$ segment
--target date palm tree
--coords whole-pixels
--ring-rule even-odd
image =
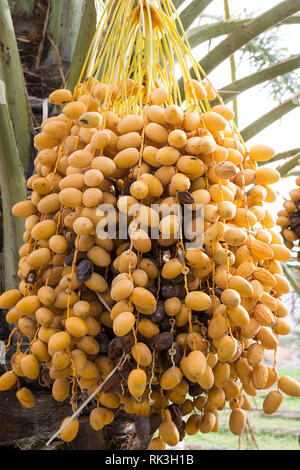
[[[241,94],[259,84],[274,83],[280,87],[284,85],[291,95],[274,108],[247,126],[241,133],[246,141],[299,106],[298,91],[291,74],[300,68],[300,54],[277,59],[274,55],[264,62],[257,61],[258,70],[247,76],[236,79],[236,71],[235,54],[242,50],[248,53],[262,49],[262,39],[266,33],[282,27],[300,23],[300,0],[283,0],[270,9],[256,16],[236,19],[230,19],[228,0],[224,4],[224,19],[217,18],[213,23],[194,26],[195,19],[205,17],[205,10],[215,0],[173,0],[174,5],[180,9],[180,18],[192,47],[196,48],[201,44],[209,43],[212,39],[220,39],[217,45],[198,61],[208,74],[225,61],[230,61],[232,82],[218,90],[225,103],[235,100],[235,106],[237,110],[236,100]],[[23,224],[10,215],[12,205],[25,197],[26,193],[24,174],[28,174],[33,161],[31,111],[28,102],[25,82],[11,15],[25,15],[29,18],[35,17],[37,0],[0,0],[0,7],[0,165],[0,184],[2,203],[4,239],[4,279],[6,288],[13,288],[17,282],[18,248],[23,241]],[[42,0],[47,8],[46,21],[42,36],[39,60],[45,68],[58,63],[62,73],[61,82],[67,74],[67,87],[74,89],[91,40],[96,30],[97,13],[102,4],[101,0]],[[97,448],[109,447],[114,448],[134,448],[145,444],[136,434],[135,422],[126,420],[121,423],[119,429],[111,429],[112,437],[102,434],[98,437],[92,436],[83,442],[81,435],[78,446],[85,446],[88,439]],[[270,162],[278,162],[278,168],[282,176],[291,175],[300,155],[300,144],[299,148],[289,149],[276,155]],[[285,272],[287,276],[292,277],[287,265]],[[44,413],[42,400],[39,413]],[[182,78],[178,77],[179,85],[182,86]]]

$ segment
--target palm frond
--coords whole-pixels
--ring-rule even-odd
[[[275,63],[252,74],[240,79],[235,81],[228,85],[218,90],[224,102],[225,103],[229,102],[236,96],[260,84],[268,81],[268,83],[274,79],[281,76],[300,68],[300,54],[289,57],[279,62],[275,61]],[[293,88],[293,94],[297,88],[298,82],[297,82],[292,85],[296,88]]]
[[[18,268],[19,248],[24,242],[23,238],[24,228],[24,220],[13,216],[11,211],[13,205],[21,200],[26,199],[26,191],[25,180],[11,121],[9,113],[9,108],[7,104],[0,102],[0,126],[1,130],[0,137],[0,184],[2,204],[3,226],[4,243],[3,246],[4,270],[4,281],[6,289],[16,288],[18,284]]]
[[[262,33],[300,10],[300,0],[285,0],[279,4],[250,21],[248,24],[239,28],[230,35],[205,56],[200,62],[206,73],[210,73],[214,69],[227,58],[254,38]]]
[[[80,76],[82,66],[88,53],[89,47],[90,44],[96,31],[97,23],[97,10],[99,7],[102,8],[103,4],[97,0],[89,0],[86,4],[85,10],[82,18],[80,26],[70,69],[67,82],[67,87],[72,90],[73,90]]]
[[[272,110],[265,114],[241,131],[241,134],[246,142],[248,140],[273,123],[275,122],[288,113],[299,106],[299,99],[298,95],[294,95],[283,103],[276,107],[272,109]]]
[[[285,277],[287,278],[295,292],[296,292],[299,297],[300,295],[300,276],[298,272],[299,270],[299,266],[293,265],[291,263],[283,262],[281,264]]]
[[[241,26],[250,21],[250,19],[245,20],[241,19],[240,20],[222,21],[216,23],[204,25],[192,28],[188,32],[187,36],[190,44],[192,48],[197,46],[206,41],[209,41],[217,37],[230,34]]]
[[[292,170],[294,171],[290,171],[287,175],[287,177],[299,176],[300,174],[300,170]]]
[[[225,21],[221,18],[210,15],[202,15],[202,19],[204,17],[215,18],[220,20],[216,22],[211,24],[206,24],[189,29],[187,35],[190,43],[193,48],[206,41],[210,41],[213,39],[221,36],[230,34],[242,26],[249,23],[252,19],[248,14],[246,18],[242,18],[232,19],[229,21]],[[275,26],[279,28],[279,27],[293,24],[300,24],[300,16],[296,15],[284,19],[284,20]]]
[[[202,12],[212,1],[213,0],[193,0],[190,5],[187,6],[183,11],[180,16],[181,21],[183,26],[186,31],[190,26],[199,16]]]
[[[1,46],[0,51],[0,68],[1,78],[5,85],[4,96],[1,101],[7,101],[9,113],[14,132],[20,159],[25,172],[30,172],[32,168],[29,168],[32,145],[31,131],[32,129],[23,72],[12,20],[7,0],[0,0],[0,42]],[[1,128],[1,133],[4,132]]]
[[[297,153],[296,155],[291,158],[285,163],[277,168],[282,178],[288,176],[289,172],[298,164],[298,161],[300,157],[300,153]]]
[[[250,65],[257,71],[266,66],[271,66],[279,60],[284,61],[288,56],[289,52],[287,48],[282,46],[280,40],[278,33],[278,28],[259,36],[248,42],[241,50],[240,61],[245,57]],[[293,93],[300,87],[298,86],[300,75],[292,71],[289,73],[282,73],[267,82],[264,86],[270,90],[270,94],[275,101],[280,101],[285,97],[287,93]]]

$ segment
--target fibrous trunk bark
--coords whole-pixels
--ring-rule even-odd
[[[33,391],[35,398],[35,406],[29,410],[23,407],[16,398],[16,391],[1,392],[0,411],[1,420],[0,435],[0,448],[13,445],[23,450],[54,450],[58,449],[85,450],[140,450],[147,447],[150,438],[138,437],[136,430],[134,417],[121,412],[112,423],[100,431],[94,431],[90,426],[88,416],[83,414],[80,419],[80,426],[78,435],[69,445],[59,440],[55,440],[47,448],[46,443],[59,428],[64,418],[72,414],[71,407],[67,401],[60,403],[54,400],[49,390]]]
[[[300,0],[286,0],[255,18],[246,25],[240,27],[219,44],[200,61],[201,65],[207,74],[213,70],[227,58],[249,41],[263,32],[277,24],[286,18],[296,13],[300,10]]]
[[[10,118],[8,106],[5,101],[4,89],[1,94],[1,83],[0,85],[0,130],[0,165],[1,169],[0,174],[0,184],[2,204],[3,228],[3,236],[4,283],[6,289],[15,288],[18,284],[18,253],[19,247],[23,244],[24,220],[13,216],[11,211],[14,204],[22,200],[26,199],[26,194],[25,181],[22,166],[19,157],[18,150]]]
[[[59,62],[61,61],[64,75],[66,76],[69,70],[71,64],[77,38],[81,23],[85,2],[84,0],[50,0],[50,5],[49,22],[47,26],[47,31],[44,40],[43,49],[41,58],[40,67],[53,74],[61,75],[62,71]]]
[[[27,95],[22,67],[19,54],[13,25],[7,0],[0,0],[0,78],[3,82],[2,87],[9,114],[12,124],[17,147],[20,159],[26,174],[29,170],[31,150],[32,146],[31,131],[31,123],[27,99]]]
[[[299,99],[299,95],[297,94],[292,97],[262,116],[251,124],[241,131],[241,135],[246,142],[264,129],[269,126],[274,122],[278,120],[286,114],[296,108],[300,105]]]

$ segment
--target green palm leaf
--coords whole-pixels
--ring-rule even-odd
[[[24,242],[23,238],[24,228],[24,220],[13,216],[11,212],[13,205],[22,200],[26,199],[26,193],[25,180],[12,125],[9,113],[9,108],[7,104],[0,102],[0,126],[1,130],[0,137],[0,184],[2,204],[4,245],[3,246],[4,268],[4,281],[6,289],[16,288],[18,284],[18,268],[19,248]]]
[[[206,41],[209,41],[217,37],[230,34],[242,26],[249,23],[253,18],[247,18],[245,19],[236,19],[228,21],[222,21],[206,25],[198,26],[188,30],[187,36],[192,48],[193,48]],[[300,16],[296,15],[284,19],[276,25],[276,27],[294,24],[300,24]]]
[[[32,144],[31,131],[32,131],[31,120],[29,111],[22,67],[10,12],[7,0],[0,0],[0,42],[1,46],[0,51],[0,78],[5,84],[5,99],[7,103],[10,117],[13,128],[20,159],[25,172],[30,171],[29,167]],[[2,128],[0,133],[4,132]]]
[[[97,0],[87,0],[85,10],[82,19],[75,47],[74,53],[72,58],[72,62],[67,82],[67,87],[71,90],[73,90],[80,76],[81,70],[89,49],[90,44],[96,31],[97,23]]]
[[[197,18],[202,12],[212,1],[213,0],[193,0],[191,4],[184,9],[180,16],[180,19],[185,30],[187,30],[189,27]]]
[[[224,102],[227,103],[240,94],[260,84],[293,71],[300,68],[300,54],[289,57],[279,62],[255,73],[241,79],[237,80],[226,86],[221,88],[219,92]]]
[[[285,262],[282,262],[281,264],[284,274],[290,283],[294,291],[296,292],[299,297],[300,295],[300,276],[298,272],[299,268],[295,266],[291,267],[292,266]]]
[[[251,124],[241,131],[241,134],[246,142],[248,140],[273,123],[279,119],[283,116],[299,106],[299,103],[297,95],[295,95],[270,111],[262,116]]]
[[[210,73],[214,69],[227,58],[250,41],[257,36],[300,10],[300,0],[285,0],[279,4],[250,21],[246,26],[242,26],[235,31],[227,38],[223,41],[204,57],[200,62],[206,73]]]
[[[277,168],[282,178],[283,177],[288,176],[288,174],[298,163],[298,161],[300,157],[300,153],[297,153],[296,155],[291,158],[284,164],[278,167]]]
[[[300,148],[294,148],[296,149],[291,149],[287,151],[278,153],[270,160],[267,163],[268,164],[285,159],[287,159],[295,155],[296,154],[300,153]],[[258,166],[263,166],[267,164],[265,163],[267,162],[260,162],[259,161]]]

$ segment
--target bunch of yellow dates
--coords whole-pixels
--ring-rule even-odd
[[[196,109],[185,110],[174,104],[168,104],[169,91],[161,86],[153,90],[149,104],[136,112],[120,113],[115,105],[121,92],[119,87],[100,83],[93,79],[77,88],[74,98],[67,89],[55,90],[48,99],[62,109],[62,113],[43,122],[41,131],[34,139],[36,149],[35,172],[28,180],[29,199],[14,205],[13,215],[25,218],[24,243],[19,252],[19,288],[5,293],[0,297],[0,307],[7,310],[6,319],[9,324],[17,324],[17,333],[30,344],[26,350],[19,345],[11,360],[11,369],[0,378],[0,391],[17,388],[17,398],[26,408],[34,405],[33,393],[22,385],[22,377],[37,381],[42,369],[48,369],[54,399],[60,402],[71,398],[74,412],[78,396],[92,394],[103,383],[95,399],[95,406],[90,415],[92,429],[99,430],[113,421],[120,409],[136,416],[145,433],[153,436],[148,449],[163,449],[174,446],[188,434],[218,432],[219,414],[228,402],[231,409],[229,424],[232,433],[240,435],[246,428],[246,412],[251,407],[249,398],[278,384],[266,397],[262,406],[266,414],[273,414],[280,406],[283,392],[290,396],[300,396],[300,384],[286,376],[279,378],[275,368],[264,365],[265,350],[276,351],[280,336],[289,334],[291,328],[286,319],[288,312],[280,296],[289,292],[289,284],[282,274],[280,262],[290,259],[290,252],[275,229],[275,221],[263,202],[273,203],[276,197],[272,185],[279,180],[279,173],[272,168],[258,167],[257,163],[271,159],[275,153],[269,146],[253,145],[248,153],[232,126],[233,112],[222,103],[203,113]],[[197,248],[188,243],[182,229],[185,220],[180,215],[186,207],[190,218],[186,233],[192,233],[198,217],[197,207],[202,207],[203,246]],[[193,80],[185,85],[198,100],[213,100],[216,94],[209,83]],[[76,417],[61,430],[61,438],[66,441],[74,440],[80,424]],[[102,235],[111,215],[103,207],[115,208],[116,237]],[[128,232],[119,237],[120,219],[127,222]],[[133,95],[137,93],[134,82],[127,80],[127,91]],[[109,110],[104,107],[109,93],[112,105]]]
[[[285,244],[288,248],[292,250],[296,246],[297,242],[300,238],[300,188],[299,190],[300,182],[300,178],[296,177],[296,183],[297,187],[293,189],[289,192],[290,199],[284,201],[283,205],[283,209],[280,210],[277,215],[277,219],[276,223],[281,227],[281,231]],[[298,251],[297,256],[299,262],[299,252]],[[298,164],[300,163],[299,159]]]

